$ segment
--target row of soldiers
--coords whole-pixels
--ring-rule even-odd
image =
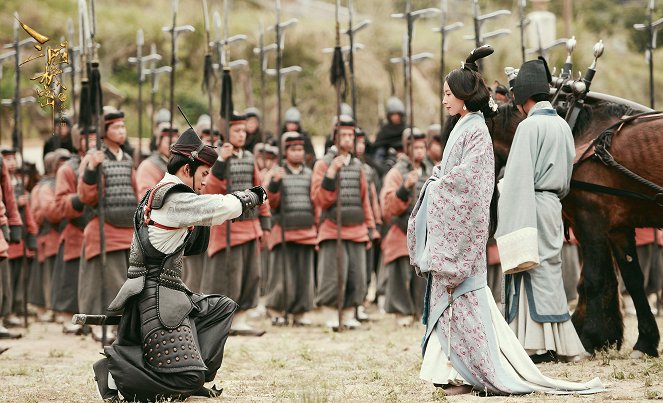
[[[266,307],[273,324],[311,325],[306,314],[317,306],[326,312],[326,326],[338,328],[338,291],[342,290],[342,326],[355,329],[365,317],[363,310],[371,280],[378,296],[383,296],[383,310],[397,315],[398,324],[408,325],[421,315],[426,282],[411,270],[406,244],[407,220],[420,189],[441,157],[444,145],[439,126],[429,128],[428,134],[405,127],[403,104],[394,97],[387,102],[387,121],[372,144],[352,119],[352,111],[345,105],[340,120],[334,123],[323,158],[317,160],[310,137],[301,127],[301,114],[293,107],[286,112],[279,144],[271,134],[262,134],[260,111],[252,107],[230,119],[227,140],[211,127],[211,120],[204,114],[194,128],[205,144],[219,146],[219,158],[206,181],[205,193],[226,194],[261,184],[267,190],[269,203],[231,223],[212,227],[207,254],[185,257],[183,280],[192,291],[227,295],[240,305],[231,332],[238,334],[263,334],[248,323],[248,314],[260,305]],[[28,283],[27,302],[38,308],[39,318],[64,321],[64,333],[84,334],[88,329],[67,323],[72,313],[102,314],[126,278],[132,234],[132,217],[138,202],[165,174],[171,146],[178,140],[178,129],[170,127],[167,111],[160,111],[152,144],[153,152],[134,169],[133,149],[128,144],[123,112],[106,107],[104,115],[105,135],[97,148],[95,128],[80,130],[64,120],[44,147],[44,176],[33,188],[17,169],[16,150],[2,149],[2,188],[8,234],[6,267],[2,268],[2,315],[7,326],[17,325],[24,310],[23,282]],[[580,264],[576,246],[571,242],[565,246],[565,283],[569,300],[574,298]],[[489,247],[489,283],[497,300],[501,300],[501,272],[496,248]],[[105,265],[102,270],[99,221],[96,214],[99,194],[103,194]],[[337,222],[337,199],[341,199],[340,229]],[[1,327],[0,337],[13,337],[5,327]],[[28,280],[23,278],[23,264],[30,267]],[[103,179],[99,181],[98,165],[102,165]],[[336,270],[340,251],[341,275]],[[93,337],[101,339],[100,332],[93,332]],[[659,281],[654,272],[651,281]]]

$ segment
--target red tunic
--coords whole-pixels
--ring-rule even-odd
[[[285,230],[285,238],[287,242],[292,242],[305,245],[317,245],[317,233],[315,225],[308,228]],[[269,191],[269,184],[271,180],[271,175],[269,174],[264,176],[263,186],[267,192],[269,204],[273,209],[277,209],[280,205],[281,195],[280,191],[274,193]],[[282,242],[281,226],[279,222],[274,222],[270,236],[268,240],[268,246],[270,250],[280,243]]]
[[[260,238],[263,234],[261,227],[260,221],[257,217],[256,219],[237,221],[230,223],[230,240],[231,247],[239,245]],[[212,226],[211,229],[208,251],[210,257],[226,248],[226,233],[227,223]],[[209,194],[226,194],[227,181],[218,177],[212,169],[205,186],[204,193]],[[259,208],[259,217],[263,218],[267,218],[271,217],[269,202],[264,202]],[[253,183],[256,186],[261,185],[260,175],[258,170],[254,166]]]
[[[133,233],[133,228],[120,228],[106,222],[104,226],[106,252],[110,252],[122,250],[130,249]],[[99,217],[94,217],[86,226],[83,232],[85,252],[85,259],[89,260],[99,255],[100,251]],[[80,166],[77,192],[82,202],[92,206],[96,206],[98,201],[98,192],[97,184],[86,184],[83,179],[87,164],[87,160],[83,160]],[[131,178],[134,194],[137,193],[135,171],[133,168]],[[107,158],[109,158],[109,152],[107,152]]]
[[[636,246],[644,246],[654,244],[655,241],[659,246],[663,246],[663,233],[661,230],[657,230],[650,228],[635,228],[635,236]]]
[[[47,223],[51,224],[51,229],[45,234],[40,234],[37,238],[38,246],[38,250],[37,254],[39,262],[43,262],[46,258],[54,256],[57,254],[60,242],[60,234],[56,229],[61,220],[62,215],[55,202],[55,189],[42,183],[35,186],[31,193],[31,207],[34,219],[39,227]]]
[[[337,239],[337,225],[329,219],[326,219],[320,223],[320,216],[323,210],[331,207],[336,201],[338,189],[332,191],[322,188],[322,182],[328,168],[328,164],[322,159],[316,162],[313,169],[311,188],[311,195],[315,208],[316,221],[319,222],[318,242],[334,239]],[[364,223],[353,225],[343,225],[341,229],[341,239],[357,242],[365,242],[369,241],[368,232],[368,228],[375,229],[375,223],[370,203],[368,197],[367,184],[363,169],[360,174],[360,192],[364,214]]]
[[[0,156],[0,162],[2,166],[0,174],[0,190],[2,201],[0,204],[0,225],[15,226],[22,226],[22,221],[17,206],[13,188],[7,167]],[[5,240],[4,236],[0,236],[0,258],[7,258],[8,256],[9,242]]]
[[[148,190],[155,186],[164,176],[165,172],[149,159],[145,159],[138,167],[136,171],[136,180],[138,199],[141,200]]]
[[[27,234],[36,237],[38,233],[39,228],[32,214],[30,205],[32,204],[29,198],[27,203],[22,210],[22,218],[25,223],[25,227],[22,232],[20,242],[11,244],[9,245],[8,256],[9,260],[19,258],[23,256],[32,257],[36,255],[35,251],[26,249],[24,255],[24,240]]]
[[[82,212],[73,207],[72,201],[74,198],[78,199],[77,188],[77,174],[69,164],[65,162],[58,170],[56,174],[55,199],[55,204],[57,208],[61,213],[64,219],[70,220],[81,216]],[[83,230],[71,223],[68,223],[60,235],[60,242],[64,242],[64,261],[68,261],[80,258],[83,241]]]
[[[385,219],[389,221],[393,217],[398,217],[406,211],[409,205],[411,196],[407,201],[403,201],[396,193],[403,183],[403,178],[401,172],[396,168],[392,168],[387,174],[384,179],[380,197],[383,212]],[[384,265],[388,264],[401,257],[409,256],[407,247],[406,234],[396,225],[392,225],[387,233],[381,243]]]

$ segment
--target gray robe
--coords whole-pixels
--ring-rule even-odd
[[[522,292],[520,285],[524,283],[532,319],[538,322],[562,322],[570,319],[565,296],[561,272],[561,250],[563,242],[563,228],[560,199],[568,193],[575,151],[571,130],[565,120],[559,117],[549,102],[538,102],[529,112],[528,117],[518,125],[507,163],[498,205],[499,221],[496,237],[503,270],[509,275],[505,280],[506,318],[509,323],[517,314],[519,293]]]

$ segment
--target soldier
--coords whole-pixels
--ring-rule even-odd
[[[208,389],[202,385],[213,380],[221,366],[224,348],[237,304],[226,296],[197,294],[188,290],[181,280],[182,255],[202,253],[207,246],[210,225],[217,225],[248,211],[265,200],[266,195],[262,187],[225,195],[202,195],[210,169],[217,159],[215,148],[204,145],[192,129],[187,129],[173,146],[167,174],[143,199],[131,219],[134,229],[127,280],[109,307],[110,310],[124,311],[119,327],[118,340],[104,351],[106,356],[93,365],[97,386],[104,401],[118,401],[118,391],[126,400],[139,401],[183,400],[192,395],[215,397],[222,392],[216,388]]]
[[[376,140],[373,144],[373,151],[374,157],[378,163],[385,164],[390,155],[390,149],[397,151],[402,148],[401,139],[402,134],[405,127],[405,108],[403,102],[399,99],[392,96],[387,101],[386,107],[387,123],[381,127],[377,135]],[[385,172],[391,167],[389,165]]]
[[[162,123],[166,123],[170,124],[170,111],[165,108],[161,108],[154,116],[153,129],[153,133],[151,137],[150,144],[150,152],[156,151],[157,147],[157,140],[160,135],[160,126]]]
[[[121,146],[127,138],[124,120],[124,112],[108,109],[104,115],[105,134],[102,148],[88,154],[81,161],[77,192],[80,202],[98,210],[99,181],[103,187],[105,222],[101,224],[98,216],[91,219],[84,228],[84,245],[80,262],[78,304],[81,311],[91,314],[104,314],[112,296],[116,294],[126,278],[126,270],[128,263],[132,232],[132,216],[137,205],[137,192],[132,158],[122,151]],[[101,268],[100,225],[103,225],[105,240],[106,266]],[[99,340],[99,332],[93,332],[93,337]],[[101,300],[104,293],[105,300]]]
[[[246,311],[255,308],[258,304],[261,271],[259,249],[263,231],[269,231],[271,227],[269,205],[264,203],[259,210],[248,211],[234,222],[212,227],[208,252],[209,259],[204,266],[200,291],[207,293],[217,293],[228,296],[239,304],[238,312],[232,326],[231,333],[236,334],[260,335],[264,332],[257,331],[246,322]],[[229,122],[228,142],[223,144],[219,153],[219,158],[212,168],[205,190],[206,194],[228,194],[261,184],[259,176],[252,153],[244,149],[246,136],[244,115],[233,114]]]
[[[42,155],[45,157],[48,153],[54,151],[59,148],[67,149],[69,151],[75,154],[75,146],[72,142],[71,134],[72,124],[71,120],[65,116],[56,116],[55,121],[55,135],[49,137],[49,139],[45,142]]]
[[[267,305],[274,326],[286,323],[281,314],[285,312],[294,315],[292,323],[296,326],[310,325],[311,321],[305,316],[314,306],[314,259],[317,234],[311,192],[312,170],[304,165],[304,139],[298,132],[286,132],[282,137],[283,153],[285,160],[282,166],[275,166],[265,178],[274,224],[269,241],[269,248],[271,252],[271,273],[268,286]],[[285,221],[285,232],[286,246],[284,249],[281,226]],[[283,290],[284,274],[287,290]]]
[[[301,112],[296,107],[292,106],[284,113],[284,125],[281,131],[281,134],[288,132],[297,132],[301,134],[305,142],[304,149],[305,147],[305,164],[310,168],[312,168],[317,158],[311,140],[310,134],[301,127]]]
[[[443,152],[443,144],[441,134],[441,124],[431,124],[427,131],[428,144],[427,151],[427,162],[433,167],[441,161]]]
[[[92,208],[82,202],[77,192],[80,162],[88,150],[94,150],[96,146],[96,128],[92,127],[84,130],[74,126],[72,133],[72,141],[78,152],[57,170],[55,177],[55,206],[61,214],[66,223],[61,233],[58,244],[58,252],[54,265],[54,287],[59,287],[58,292],[54,294],[54,309],[67,315],[80,311],[78,302],[80,262],[84,236],[83,232],[92,215]],[[86,330],[81,325],[74,327],[66,326],[66,333],[81,334]]]
[[[11,313],[13,293],[13,285],[11,279],[11,270],[9,264],[8,257],[9,245],[20,242],[22,229],[22,221],[19,212],[8,168],[6,163],[0,154],[0,190],[2,198],[0,205],[0,227],[3,237],[0,237],[0,339],[12,339],[21,337],[20,335],[12,334],[4,326],[3,318]],[[7,350],[0,347],[0,353]]]
[[[380,241],[382,233],[382,215],[378,193],[378,183],[380,180],[374,167],[368,162],[371,158],[366,156],[366,149],[368,140],[364,131],[360,127],[355,127],[355,155],[362,163],[362,168],[367,181],[369,192],[369,199],[376,226],[376,230],[372,232],[371,237],[372,247],[366,251],[367,271],[367,294],[371,281],[374,281],[375,297],[370,300],[377,300],[378,297],[384,295],[384,287],[381,287],[380,281],[383,276],[379,269],[381,265],[381,256]],[[364,306],[360,305],[357,309],[357,320],[364,321],[369,319],[364,310]]]
[[[159,126],[159,134],[156,145],[157,149],[137,167],[136,176],[138,195],[141,199],[146,192],[160,181],[163,177],[166,171],[166,165],[170,155],[170,147],[178,138],[178,128],[170,128],[168,123],[161,123]]]
[[[411,133],[408,127],[404,130],[402,143],[404,148],[410,155],[403,153],[399,153],[398,163],[386,174],[380,197],[385,216],[390,218],[392,224],[382,243],[384,268],[387,281],[385,297],[385,312],[396,314],[397,322],[399,326],[410,326],[422,313],[426,280],[417,275],[410,263],[406,240],[408,219],[423,186],[432,173],[432,167],[426,160],[426,135],[416,128]]]
[[[22,239],[17,243],[9,244],[8,256],[10,268],[12,289],[11,298],[11,308],[9,314],[5,319],[5,326],[19,326],[23,323],[18,317],[24,313],[24,275],[23,264],[30,266],[36,254],[38,227],[32,215],[30,207],[29,189],[26,188],[26,181],[22,178],[23,174],[18,168],[18,163],[16,157],[16,150],[12,148],[3,148],[0,152],[7,167],[11,183],[13,187],[17,205],[22,221],[25,225]],[[52,321],[50,290],[51,282],[50,272],[44,274],[44,286],[47,315],[39,319]]]
[[[247,120],[246,125],[247,140],[244,148],[248,150],[253,150],[257,143],[262,142],[267,142],[273,139],[273,135],[268,132],[263,133],[263,129],[261,126],[261,113],[256,107],[250,107],[244,110],[244,114]]]
[[[56,313],[62,310],[55,306],[58,301],[58,292],[67,285],[61,283],[62,273],[55,269],[55,263],[61,232],[62,214],[55,202],[55,174],[58,168],[72,157],[69,150],[61,148],[44,155],[44,165],[45,175],[31,191],[31,208],[32,214],[39,228],[37,257],[38,263],[31,273],[30,280],[29,302],[43,311],[48,304]],[[67,323],[71,317],[67,318],[60,315],[55,318],[57,322]],[[46,301],[46,295],[51,295],[51,301]],[[44,277],[50,277],[50,282],[44,281]],[[51,286],[51,290],[43,290],[47,286]]]
[[[325,308],[328,319],[327,326],[335,329],[340,325],[350,328],[357,328],[360,324],[355,318],[355,308],[362,304],[366,293],[366,249],[370,248],[371,232],[375,230],[375,224],[369,199],[369,190],[361,162],[352,156],[355,133],[354,123],[350,117],[342,115],[335,129],[336,147],[331,148],[324,158],[316,162],[313,172],[311,192],[319,225],[318,288],[317,305]],[[338,197],[342,198],[340,232],[342,243],[342,284],[338,284],[337,275],[337,213],[336,206]],[[337,307],[337,296],[340,288],[344,293],[342,321],[339,325],[337,314],[331,309]]]

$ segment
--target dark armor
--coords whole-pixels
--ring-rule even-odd
[[[155,152],[150,155],[147,159],[160,169],[164,174],[167,170],[167,164],[158,152]]]
[[[286,165],[285,169],[286,173],[282,180],[280,187],[282,196],[281,203],[278,209],[274,210],[273,214],[275,222],[279,222],[281,212],[285,212],[285,230],[309,228],[314,225],[314,220],[313,205],[311,201],[310,188],[312,174],[312,170],[305,166],[300,174],[293,174]]]
[[[234,157],[229,160],[230,164],[229,171],[230,187],[227,191],[228,195],[236,191],[244,191],[254,186],[253,180],[254,178],[254,156],[248,151],[244,150],[243,153],[242,158],[236,158]],[[236,220],[240,221],[254,219],[258,217],[258,213],[257,209],[248,209],[242,213],[242,215]]]
[[[428,173],[433,169],[425,160],[421,162],[422,173],[419,177],[415,185],[414,189],[410,191],[409,200],[409,204],[406,210],[400,215],[392,219],[393,224],[397,225],[405,235],[407,232],[408,220],[414,207],[418,196],[425,183],[429,177]],[[409,173],[413,168],[409,160],[405,159],[400,159],[394,167],[400,172],[403,179],[403,186]]]
[[[194,191],[190,188],[182,184],[169,183],[154,188],[147,192],[134,215],[134,233],[129,260],[128,278],[109,307],[111,311],[122,310],[130,298],[135,296],[138,300],[144,361],[156,372],[168,373],[207,369],[201,357],[198,342],[193,336],[188,316],[196,307],[198,295],[191,292],[182,281],[183,256],[191,251],[198,252],[205,249],[205,245],[196,245],[192,240],[196,235],[196,230],[190,230],[184,242],[174,252],[166,254],[159,251],[150,243],[148,231],[150,219],[145,217],[146,212],[162,208],[167,196],[174,193]],[[207,240],[203,231],[202,242],[206,244]]]
[[[69,219],[69,222],[78,228],[83,230],[87,224],[94,216],[94,211],[89,205],[85,205],[81,216]],[[81,159],[80,155],[72,155],[72,157],[64,164],[68,164],[72,169],[76,177],[80,176],[79,175],[79,170]]]
[[[127,157],[119,161],[106,158],[102,163],[102,169],[104,177],[104,204],[105,219],[106,223],[119,227],[126,228],[132,227],[132,217],[137,205],[136,201],[136,197],[132,183],[132,160]]]
[[[338,192],[338,196],[341,200],[342,208],[341,215],[342,225],[354,225],[363,223],[365,219],[361,195],[361,184],[362,164],[357,158],[352,158],[349,164],[341,168],[338,174],[340,179],[340,188]],[[336,202],[331,207],[321,213],[321,220],[328,219],[335,223],[337,218],[336,209]],[[328,153],[324,158],[325,163],[329,166],[335,156],[333,153]]]

